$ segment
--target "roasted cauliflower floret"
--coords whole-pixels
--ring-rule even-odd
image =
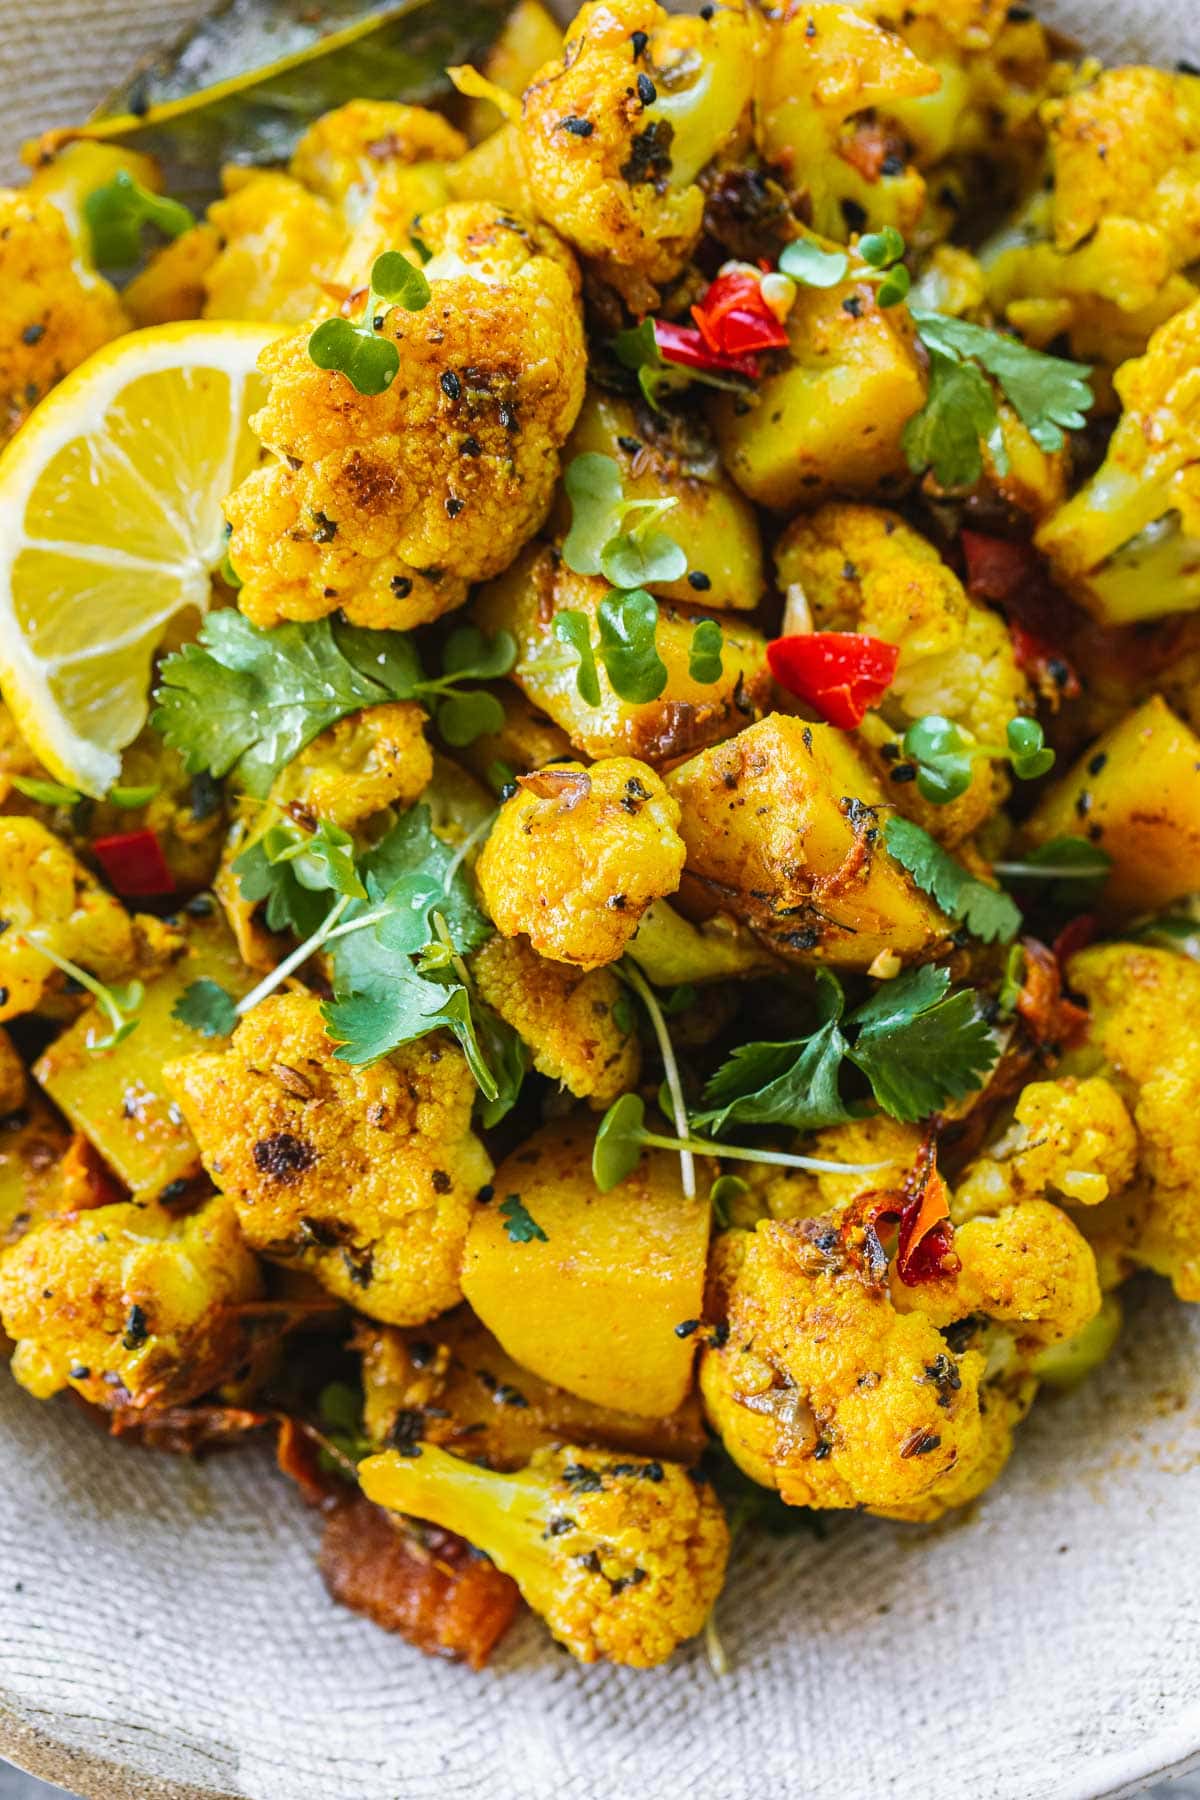
[[[653,288],[679,274],[700,233],[704,201],[695,177],[736,135],[750,103],[761,39],[740,5],[715,7],[707,18],[669,17],[654,0],[597,0],[584,6],[567,32],[562,57],[542,68],[524,93],[519,125],[520,153],[536,211],[645,311],[653,301]]]
[[[679,830],[687,849],[687,882],[708,905],[724,909],[751,927],[769,948],[782,956],[867,969],[882,950],[910,961],[942,941],[949,928],[939,912],[884,849],[879,819],[888,799],[850,737],[828,726],[776,713],[673,769],[666,782],[682,809]]]
[[[344,718],[318,736],[285,767],[272,787],[271,804],[306,822],[326,821],[350,831],[386,807],[407,808],[421,796],[433,774],[433,755],[424,734],[425,710],[414,702],[397,702],[363,709]]]
[[[338,208],[349,226],[359,224],[376,190],[386,185],[396,172],[424,162],[444,162],[456,159],[467,149],[464,138],[440,113],[394,101],[357,99],[322,115],[304,132],[292,156],[289,172],[309,190]]]
[[[601,701],[593,706],[579,693],[577,658],[556,635],[556,616],[567,611],[585,615],[593,643],[597,640],[599,609],[612,590],[604,577],[575,574],[552,547],[532,544],[507,571],[472,598],[471,615],[488,633],[507,628],[517,641],[518,657],[511,677],[533,704],[562,727],[577,750],[587,756],[632,755],[656,766],[726,737],[761,715],[772,693],[764,638],[735,615],[718,615],[671,601],[659,602],[654,646],[668,673],[662,693],[650,701],[625,700],[615,691],[601,657],[595,666]],[[690,670],[691,647],[698,620],[715,618],[722,632],[721,672],[717,681],[697,681]]]
[[[243,581],[238,604],[260,626],[341,611],[355,624],[409,628],[462,604],[469,584],[503,570],[547,514],[558,472],[558,454],[583,400],[585,353],[576,273],[570,258],[547,233],[518,223],[492,206],[452,205],[422,220],[432,300],[422,312],[388,311],[383,328],[400,349],[400,373],[384,394],[364,396],[341,373],[319,369],[309,357],[307,330],[277,340],[263,353],[262,367],[270,382],[267,403],[254,421],[264,445],[280,459],[248,476],[227,502],[232,560]]]
[[[60,379],[100,347],[128,329],[128,319],[113,287],[83,262],[61,212],[49,199],[0,188],[0,444],[10,438],[36,404]]]
[[[51,831],[32,817],[0,816],[0,916],[6,923],[0,938],[0,1020],[36,1009],[46,995],[62,988],[64,977],[53,961],[36,947],[40,944],[56,956],[79,965],[105,982],[130,974],[137,954],[132,920],[119,901],[103,888]]]
[[[1004,802],[1010,787],[998,764],[979,758],[969,790],[943,807],[923,801],[900,752],[900,741],[909,722],[928,713],[944,714],[980,742],[1003,744],[1009,720],[1034,706],[1028,683],[1019,668],[1003,620],[967,596],[958,578],[927,541],[891,511],[859,505],[832,502],[794,521],[780,541],[776,557],[779,582],[790,600],[784,629],[866,633],[900,648],[896,676],[878,708],[869,714],[857,736],[891,799],[943,842],[954,845],[970,834]]]
[[[491,1161],[469,1127],[475,1084],[458,1049],[440,1037],[426,1038],[365,1069],[339,1061],[323,1027],[318,998],[294,994],[268,998],[241,1021],[225,1053],[192,1055],[167,1066],[166,1077],[197,1141],[205,1168],[233,1201],[249,1244],[273,1260],[308,1270],[329,1290],[367,1315],[398,1324],[417,1324],[456,1304],[460,1297],[459,1266],[474,1196],[491,1174]]]
[[[392,1510],[430,1521],[465,1537],[516,1581],[525,1600],[573,1655],[585,1664],[603,1660],[643,1669],[666,1661],[680,1643],[700,1631],[723,1583],[730,1539],[724,1515],[711,1487],[694,1481],[683,1466],[568,1446],[537,1452],[525,1469],[507,1475],[481,1469],[430,1445],[413,1445],[408,1455],[392,1451],[361,1462],[358,1477],[368,1498]]]
[[[495,937],[482,947],[472,961],[472,974],[480,996],[524,1039],[537,1070],[600,1110],[635,1086],[640,1069],[640,1046],[620,981],[608,968],[587,971],[540,956],[524,938]]]
[[[708,1315],[729,1325],[723,1345],[709,1344],[702,1352],[699,1384],[710,1421],[743,1471],[791,1504],[888,1512],[920,1503],[938,1483],[975,1465],[981,1454],[979,1391],[986,1359],[975,1349],[956,1356],[929,1318],[897,1312],[885,1283],[872,1284],[848,1254],[836,1218],[762,1222],[752,1231],[731,1230],[716,1239],[711,1258]]]
[[[245,1342],[235,1309],[261,1295],[259,1267],[242,1239],[232,1204],[219,1195],[182,1220],[155,1206],[118,1203],[55,1216],[37,1224],[0,1257],[0,1322],[17,1345],[12,1360],[13,1375],[35,1396],[46,1399],[68,1385],[96,1406],[111,1408],[184,1402],[207,1389],[244,1354]]]
[[[204,317],[291,324],[305,320],[324,300],[323,282],[332,276],[348,239],[346,224],[332,205],[283,172],[234,169],[226,171],[227,195],[209,208],[209,221],[219,234],[221,248],[204,273]]]
[[[1058,578],[1102,624],[1117,625],[1194,608],[1200,601],[1200,300],[1155,330],[1144,356],[1122,365],[1113,381],[1124,410],[1111,439],[1104,463],[1085,485],[1041,526],[1035,540]]]
[[[1108,1078],[1126,1098],[1138,1136],[1138,1175],[1121,1196],[1078,1217],[1101,1258],[1122,1272],[1141,1264],[1171,1279],[1180,1298],[1200,1301],[1200,1115],[1196,1103],[1200,1073],[1200,1053],[1195,1026],[1200,1000],[1200,966],[1174,952],[1126,942],[1091,947],[1072,958],[1068,970],[1069,986],[1087,1000],[1091,1017],[1088,1045],[1076,1055],[1090,1062],[1099,1059]]]
[[[589,766],[571,762],[520,779],[518,793],[505,802],[480,855],[475,871],[483,904],[504,937],[525,934],[540,955],[591,970],[618,959],[650,903],[677,889],[684,862],[684,847],[678,833],[679,807],[652,769],[630,757],[612,757]]]
[[[956,1220],[1030,1198],[1051,1195],[1073,1204],[1095,1205],[1122,1191],[1133,1178],[1137,1157],[1137,1136],[1127,1108],[1116,1088],[1104,1077],[1080,1078],[1068,1076],[1055,1080],[1028,1083],[1019,1094],[1011,1128],[964,1172],[956,1191],[953,1213]]]
[[[794,188],[804,197],[811,224],[824,236],[844,241],[852,232],[892,225],[907,235],[921,216],[926,188],[921,176],[905,163],[905,138],[889,142],[874,117],[876,108],[890,111],[899,101],[937,93],[939,74],[919,60],[898,36],[847,5],[806,4],[788,6],[772,28],[757,94],[760,145],[769,161],[783,165]]]

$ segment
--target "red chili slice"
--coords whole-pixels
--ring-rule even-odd
[[[652,322],[658,351],[666,361],[703,371],[741,374],[752,379],[757,378],[759,371],[758,359],[751,355],[738,356],[716,355],[708,348],[700,331],[696,328],[656,319]]]
[[[885,694],[895,675],[899,653],[896,646],[870,636],[851,633],[828,632],[790,635],[771,641],[767,647],[767,660],[777,683],[818,710],[829,723],[846,731],[860,725],[867,711]]]
[[[133,898],[161,896],[174,892],[175,883],[156,833],[149,828],[94,840],[91,847],[114,891],[121,896]]]
[[[747,271],[731,271],[716,278],[699,304],[692,306],[692,315],[708,348],[721,358],[738,357],[767,349],[788,347],[788,334],[764,300],[758,278]]]

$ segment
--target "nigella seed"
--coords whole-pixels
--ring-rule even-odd
[[[445,510],[449,518],[456,518],[463,510],[466,503],[458,497],[452,496],[445,501]]]
[[[696,1318],[684,1320],[675,1326],[674,1333],[678,1338],[685,1339],[690,1336],[698,1329],[700,1321]]]
[[[447,370],[440,376],[440,386],[447,397],[453,401],[457,401],[461,394],[461,383],[459,378],[453,370]]]
[[[648,75],[643,72],[639,72],[636,84],[638,97],[644,107],[652,106],[657,98],[656,88]]]
[[[481,447],[474,436],[469,435],[460,443],[460,455],[473,458],[481,455]]]
[[[393,594],[398,598],[406,598],[411,594],[413,585],[410,578],[400,575],[391,577],[390,587]]]
[[[635,30],[631,35],[632,52],[634,61],[640,60],[648,46],[649,34],[642,30]]]
[[[144,1344],[149,1334],[146,1314],[139,1305],[134,1304],[130,1309],[127,1319],[122,1341],[124,1348],[129,1351],[134,1351]]]
[[[704,572],[694,568],[688,572],[687,579],[690,586],[696,591],[709,591],[712,585],[711,578]]]
[[[23,344],[32,347],[39,343],[45,334],[46,328],[45,324],[40,322],[28,325],[23,330],[21,335]]]
[[[559,126],[573,135],[583,138],[590,137],[593,133],[595,128],[593,122],[575,115],[568,115],[559,121]]]

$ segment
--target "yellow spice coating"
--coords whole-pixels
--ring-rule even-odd
[[[67,1385],[101,1408],[182,1402],[209,1388],[245,1350],[234,1308],[259,1297],[262,1287],[257,1263],[243,1241],[232,1205],[219,1195],[185,1218],[175,1218],[156,1205],[114,1204],[45,1219],[0,1256],[0,1321],[16,1345],[11,1367],[17,1380],[38,1398],[47,1398]]]
[[[350,831],[387,807],[407,808],[424,792],[433,774],[433,755],[424,734],[427,714],[416,702],[394,702],[353,712],[319,735],[286,766],[272,786],[271,804],[306,822],[327,821]]]
[[[220,236],[221,248],[204,274],[204,317],[286,323],[305,321],[323,299],[322,282],[333,273],[349,234],[336,209],[288,175],[274,171],[248,172],[235,169],[227,172],[227,196],[210,207],[208,219]]]
[[[479,995],[524,1039],[537,1070],[600,1110],[636,1085],[641,1063],[639,1038],[630,1020],[624,1029],[621,1025],[623,986],[610,969],[583,970],[539,955],[524,937],[494,937],[472,959],[471,971]]]
[[[366,1069],[339,1061],[324,1029],[318,998],[296,993],[267,998],[243,1019],[224,1053],[198,1054],[168,1065],[164,1074],[197,1141],[209,1176],[233,1201],[247,1241],[266,1257],[311,1272],[324,1286],[360,1311],[389,1323],[417,1325],[460,1300],[459,1265],[474,1196],[492,1171],[488,1155],[470,1129],[475,1083],[458,1048],[439,1034],[420,1040]]]
[[[1105,1071],[1129,1104],[1138,1138],[1140,1166],[1124,1196],[1080,1217],[1080,1225],[1095,1242],[1098,1252],[1151,1268],[1171,1279],[1180,1298],[1200,1301],[1200,1112],[1195,1101],[1200,1088],[1200,1049],[1196,1031],[1200,994],[1200,965],[1171,951],[1121,942],[1091,947],[1072,958],[1068,971],[1069,987],[1087,999],[1092,1024],[1085,1056],[1102,1058]]]
[[[997,1144],[970,1164],[957,1186],[954,1208],[956,1220],[1034,1196],[1052,1195],[1072,1204],[1095,1205],[1122,1191],[1133,1177],[1137,1158],[1137,1136],[1126,1105],[1112,1083],[1103,1077],[1080,1078],[1065,1075],[1061,1079],[1028,1083],[1016,1102],[1013,1126]]]
[[[116,292],[109,283],[82,264],[62,213],[48,200],[0,188],[0,445],[11,436],[46,392],[97,349],[128,329],[128,320]]]
[[[1004,619],[967,596],[959,580],[930,543],[890,510],[851,503],[829,503],[789,525],[775,554],[780,585],[807,605],[815,631],[862,632],[899,647],[897,671],[889,690],[858,733],[891,800],[946,845],[958,844],[1004,803],[1011,786],[999,763],[979,759],[968,791],[945,806],[935,806],[921,799],[915,783],[890,783],[903,731],[911,720],[933,712],[950,718],[983,743],[1004,744],[1008,720],[1034,707],[1029,685],[1018,667]]]
[[[22,1106],[26,1096],[28,1083],[24,1066],[7,1032],[0,1028],[0,1117],[8,1116]]]
[[[618,959],[650,903],[676,891],[686,854],[677,830],[680,808],[653,770],[632,758],[614,756],[589,766],[571,762],[523,779],[520,791],[504,804],[479,857],[475,872],[483,904],[504,937],[526,934],[536,952],[559,961],[591,969]]]
[[[267,403],[254,421],[264,445],[280,459],[249,475],[227,501],[233,563],[243,579],[238,605],[258,625],[320,617],[339,609],[355,624],[409,629],[461,604],[469,584],[500,572],[542,522],[550,504],[562,446],[582,402],[586,356],[574,264],[556,240],[485,205],[455,204],[422,219],[422,237],[434,255],[426,268],[433,299],[422,312],[391,308],[382,329],[399,347],[400,373],[383,395],[362,396],[341,373],[320,370],[309,357],[307,330],[280,339],[264,352],[261,367],[271,382]]]
[[[699,1382],[709,1421],[741,1468],[756,1481],[778,1490],[788,1504],[888,1510],[921,1502],[941,1480],[973,1464],[982,1451],[978,1395],[985,1359],[976,1349],[956,1356],[928,1318],[898,1312],[885,1285],[873,1286],[845,1253],[836,1219],[761,1222],[753,1232],[731,1230],[716,1239],[710,1261],[710,1298],[706,1315],[729,1323],[723,1347],[704,1347]]]
[[[62,987],[63,977],[53,963],[35,948],[37,942],[107,982],[131,973],[136,956],[133,921],[120,902],[101,885],[47,827],[30,817],[0,816],[0,916],[8,927],[0,935],[0,1020],[34,1010],[46,994]]]
[[[695,176],[735,136],[750,101],[761,37],[739,7],[721,6],[708,19],[668,16],[655,0],[599,0],[584,6],[567,30],[562,56],[543,66],[524,93],[519,129],[520,151],[534,209],[586,257],[599,260],[608,279],[647,306],[653,299],[653,287],[679,274],[699,235],[705,202]],[[640,31],[647,41],[635,59],[630,39]]]
[[[694,1482],[685,1467],[669,1462],[638,1463],[625,1455],[567,1446],[538,1451],[524,1470],[506,1476],[479,1469],[427,1444],[413,1459],[391,1451],[368,1459],[358,1467],[364,1493],[378,1504],[458,1530],[516,1580],[527,1603],[574,1656],[585,1664],[605,1660],[640,1669],[665,1662],[679,1643],[699,1632],[723,1584],[730,1536],[720,1504],[707,1484]]]
[[[460,157],[466,150],[466,138],[441,115],[421,107],[385,100],[355,99],[319,117],[299,140],[290,162],[290,174],[313,193],[341,209],[348,224],[357,225],[374,191],[396,169],[427,161],[448,161]]]

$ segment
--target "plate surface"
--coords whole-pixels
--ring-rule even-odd
[[[316,1523],[262,1455],[234,1456],[195,1466],[109,1443],[69,1405],[40,1406],[0,1378],[0,1752],[91,1800],[430,1800],[539,1800],[566,1792],[572,1800],[771,1800],[784,1795],[813,1800],[1090,1800],[1129,1792],[1200,1755],[1200,1310],[1177,1307],[1157,1282],[1141,1288],[1118,1356],[1076,1397],[1039,1401],[1007,1474],[968,1518],[928,1530],[833,1517],[826,1536],[744,1544],[718,1617],[733,1673],[718,1682],[695,1647],[652,1675],[577,1668],[526,1622],[483,1677],[433,1662],[328,1603],[315,1568]],[[5,0],[0,10],[0,176],[33,128],[77,117],[119,72],[185,20],[192,0]],[[1149,0],[1142,6],[1076,0],[1045,10],[1108,55],[1197,56],[1193,0]]]

